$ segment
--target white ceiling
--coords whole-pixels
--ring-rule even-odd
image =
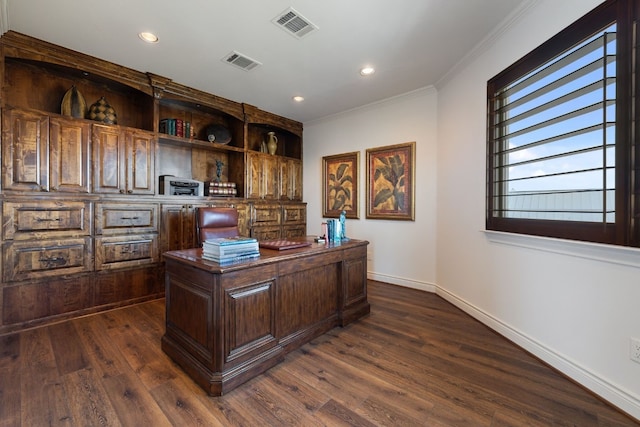
[[[425,87],[437,84],[476,47],[532,0],[109,0],[0,0],[0,30],[13,30],[144,72],[153,72],[185,85],[303,122],[309,121]],[[299,40],[272,23],[272,19],[291,6],[320,29]],[[263,64],[249,72],[225,64],[221,59],[235,50]],[[159,44],[144,44],[136,35],[143,30],[158,34]],[[365,65],[375,66],[376,74],[365,78],[359,75],[359,69]],[[306,100],[298,105],[291,100],[294,95],[303,95]]]

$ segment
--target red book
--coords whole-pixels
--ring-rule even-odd
[[[183,137],[184,137],[184,123],[182,119],[176,119],[176,136]]]

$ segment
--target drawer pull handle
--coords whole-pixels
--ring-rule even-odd
[[[136,216],[132,216],[134,217],[121,217],[121,220],[137,220],[140,218]]]
[[[129,247],[122,247],[121,250],[121,254],[134,254],[138,253],[138,251]]]
[[[36,218],[36,221],[39,222],[60,222],[61,220],[61,218]]]
[[[47,267],[59,266],[64,265],[68,262],[67,261],[64,257],[51,257],[47,258],[40,258],[38,262],[45,263]]]

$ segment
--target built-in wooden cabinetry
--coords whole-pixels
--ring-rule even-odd
[[[89,145],[91,124],[84,121],[73,120],[58,116],[51,117],[40,112],[5,107],[2,117],[3,140],[2,149],[2,191],[23,191],[89,193]]]
[[[161,296],[164,292],[163,251],[195,247],[195,209],[204,206],[232,206],[238,208],[241,234],[266,239],[306,236],[306,207],[302,195],[302,124],[256,108],[193,89],[156,74],[131,69],[10,31],[0,38],[1,189],[2,251],[0,306],[0,333]],[[158,178],[163,174],[209,182],[216,177],[216,166],[222,162],[222,180],[236,183],[237,197],[170,196],[162,194]],[[74,85],[90,106],[103,96],[117,113],[117,125],[60,115],[62,97]],[[159,122],[167,117],[189,122],[194,132],[183,137],[160,133]],[[207,127],[221,125],[228,129],[232,138],[228,144],[210,143],[207,138]],[[278,150],[272,155],[264,151],[266,133],[273,131],[278,139]]]
[[[156,178],[155,173],[155,155],[156,139],[154,134],[136,129],[126,128],[114,125],[92,124],[93,174],[93,192],[98,193],[124,194],[135,195],[154,195]]]

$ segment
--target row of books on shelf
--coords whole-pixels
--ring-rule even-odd
[[[203,250],[202,257],[222,264],[228,264],[240,261],[255,259],[260,257],[259,246],[257,239],[248,237],[237,236],[235,237],[208,239],[203,242]]]
[[[205,195],[209,195],[214,196],[218,195],[233,196],[237,196],[237,190],[235,182],[216,182],[212,181],[208,183],[208,187],[209,188],[205,187]]]
[[[159,132],[164,133],[168,135],[190,138],[194,137],[194,130],[191,126],[191,122],[180,119],[172,118],[168,118],[160,120],[159,125]]]

